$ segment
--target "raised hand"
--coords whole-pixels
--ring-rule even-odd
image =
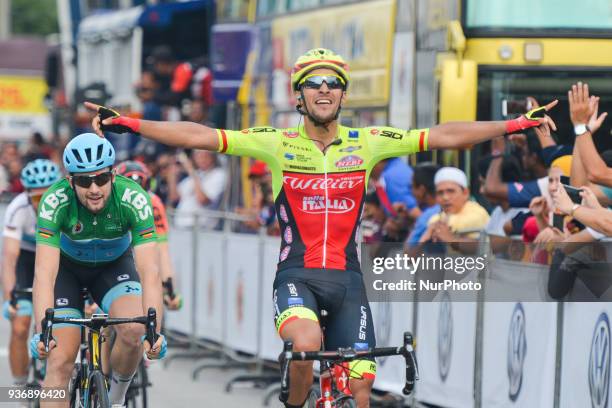
[[[580,82],[574,84],[568,92],[568,99],[570,111],[570,117],[574,126],[582,124],[587,124],[596,112],[597,105],[595,97],[590,97],[588,84]]]

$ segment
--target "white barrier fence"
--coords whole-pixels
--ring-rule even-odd
[[[605,408],[609,405],[611,353],[610,319],[612,303],[494,302],[456,302],[442,294],[435,303],[389,302],[371,303],[378,346],[399,345],[404,331],[411,330],[415,334],[421,378],[416,387],[416,400],[451,408],[476,407],[584,407]],[[173,229],[170,235],[171,252],[177,275],[177,288],[185,299],[181,311],[167,313],[166,327],[195,337],[220,343],[229,348],[245,352],[265,360],[275,360],[283,346],[273,325],[272,284],[274,279],[279,243],[277,238],[224,232],[209,232]],[[402,358],[378,359],[377,389],[400,393],[405,376]],[[541,293],[546,284],[541,277],[547,275],[547,267],[504,261],[494,261],[493,270],[504,270],[504,277],[533,272],[532,291]],[[0,204],[0,220],[6,207]]]
[[[476,407],[605,407],[610,387],[610,333],[608,316],[612,313],[612,305],[595,303],[558,304],[553,302],[495,302],[489,299],[485,302],[454,301],[442,295],[433,302],[377,302],[371,304],[378,346],[399,345],[405,330],[415,333],[421,378],[416,387],[416,400],[451,408]],[[273,325],[272,290],[279,245],[278,238],[230,233],[200,233],[197,239],[198,337],[216,341],[222,337],[230,348],[247,352],[266,360],[275,360],[283,346]],[[178,274],[182,293],[187,294],[192,288],[191,253],[192,232],[187,230],[172,230],[171,237],[174,263]],[[379,359],[375,388],[400,394],[405,374],[402,358]],[[547,267],[500,260],[495,262],[490,269],[504,271],[503,276],[526,274],[534,278],[530,289],[535,294],[541,294],[546,288]],[[190,310],[187,304],[181,312],[168,314],[167,327],[183,333],[188,326]],[[517,280],[517,291],[525,288],[525,280]],[[491,292],[501,290],[492,283]]]

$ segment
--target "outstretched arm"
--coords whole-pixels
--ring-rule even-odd
[[[117,113],[109,109],[89,102],[85,102],[85,106],[90,110],[99,113],[105,109],[113,113],[101,122],[100,116],[96,115],[92,121],[92,126],[94,130],[99,136],[103,137],[101,126],[117,126],[121,128],[117,133],[130,132],[138,133],[147,138],[166,145],[192,149],[200,149],[213,151],[217,151],[219,146],[217,130],[209,127],[191,122],[179,121],[181,122],[173,122],[151,121],[135,119],[121,116]]]
[[[548,111],[554,107],[559,101],[555,100],[544,107],[535,109],[516,119],[504,121],[451,122],[439,125],[431,128],[429,134],[428,143],[429,149],[465,148],[478,143],[484,142],[503,135],[520,132],[520,131],[547,123],[556,131],[555,123],[547,116],[543,115],[543,111]],[[538,114],[544,116],[539,118]]]

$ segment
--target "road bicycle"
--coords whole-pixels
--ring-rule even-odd
[[[150,344],[154,344],[158,337],[155,331],[157,322],[155,308],[149,308],[147,315],[133,318],[111,318],[106,314],[94,314],[89,318],[54,317],[54,309],[50,308],[46,310],[41,339],[47,351],[49,350],[49,344],[52,338],[52,330],[53,324],[75,324],[81,326],[81,345],[78,358],[72,373],[68,389],[71,407],[78,408],[110,408],[108,393],[109,383],[102,368],[101,350],[103,342],[108,339],[101,333],[104,328],[120,324],[137,323],[145,325],[146,329],[146,339]]]
[[[27,390],[40,390],[44,379],[46,365],[45,361],[41,361],[35,358],[31,358],[28,373],[28,379],[24,387]],[[10,305],[16,309],[20,298],[24,296],[28,296],[32,294],[32,288],[15,288],[11,290],[10,299]],[[35,397],[26,401],[29,408],[39,408],[39,401]]]
[[[284,341],[284,349],[279,358],[281,369],[281,388],[279,399],[283,402],[287,402],[289,395],[289,366],[291,361],[320,361],[320,373],[319,382],[320,390],[310,393],[307,406],[311,408],[326,408],[337,407],[348,408],[357,407],[350,390],[349,379],[352,373],[348,363],[355,360],[379,357],[400,355],[404,357],[406,365],[406,374],[405,385],[402,391],[406,396],[411,394],[418,379],[418,367],[413,345],[413,335],[409,332],[404,332],[403,346],[395,347],[369,348],[364,350],[357,350],[353,348],[340,348],[336,351],[293,352],[293,342],[289,341]]]

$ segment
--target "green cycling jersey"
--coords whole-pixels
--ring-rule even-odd
[[[97,265],[114,261],[127,251],[131,245],[135,246],[157,240],[154,224],[153,210],[149,196],[138,183],[117,174],[113,183],[110,196],[104,209],[96,214],[90,212],[78,200],[75,192],[67,179],[63,179],[50,187],[41,199],[38,209],[36,243],[60,248],[62,253],[76,262],[87,265]]]

